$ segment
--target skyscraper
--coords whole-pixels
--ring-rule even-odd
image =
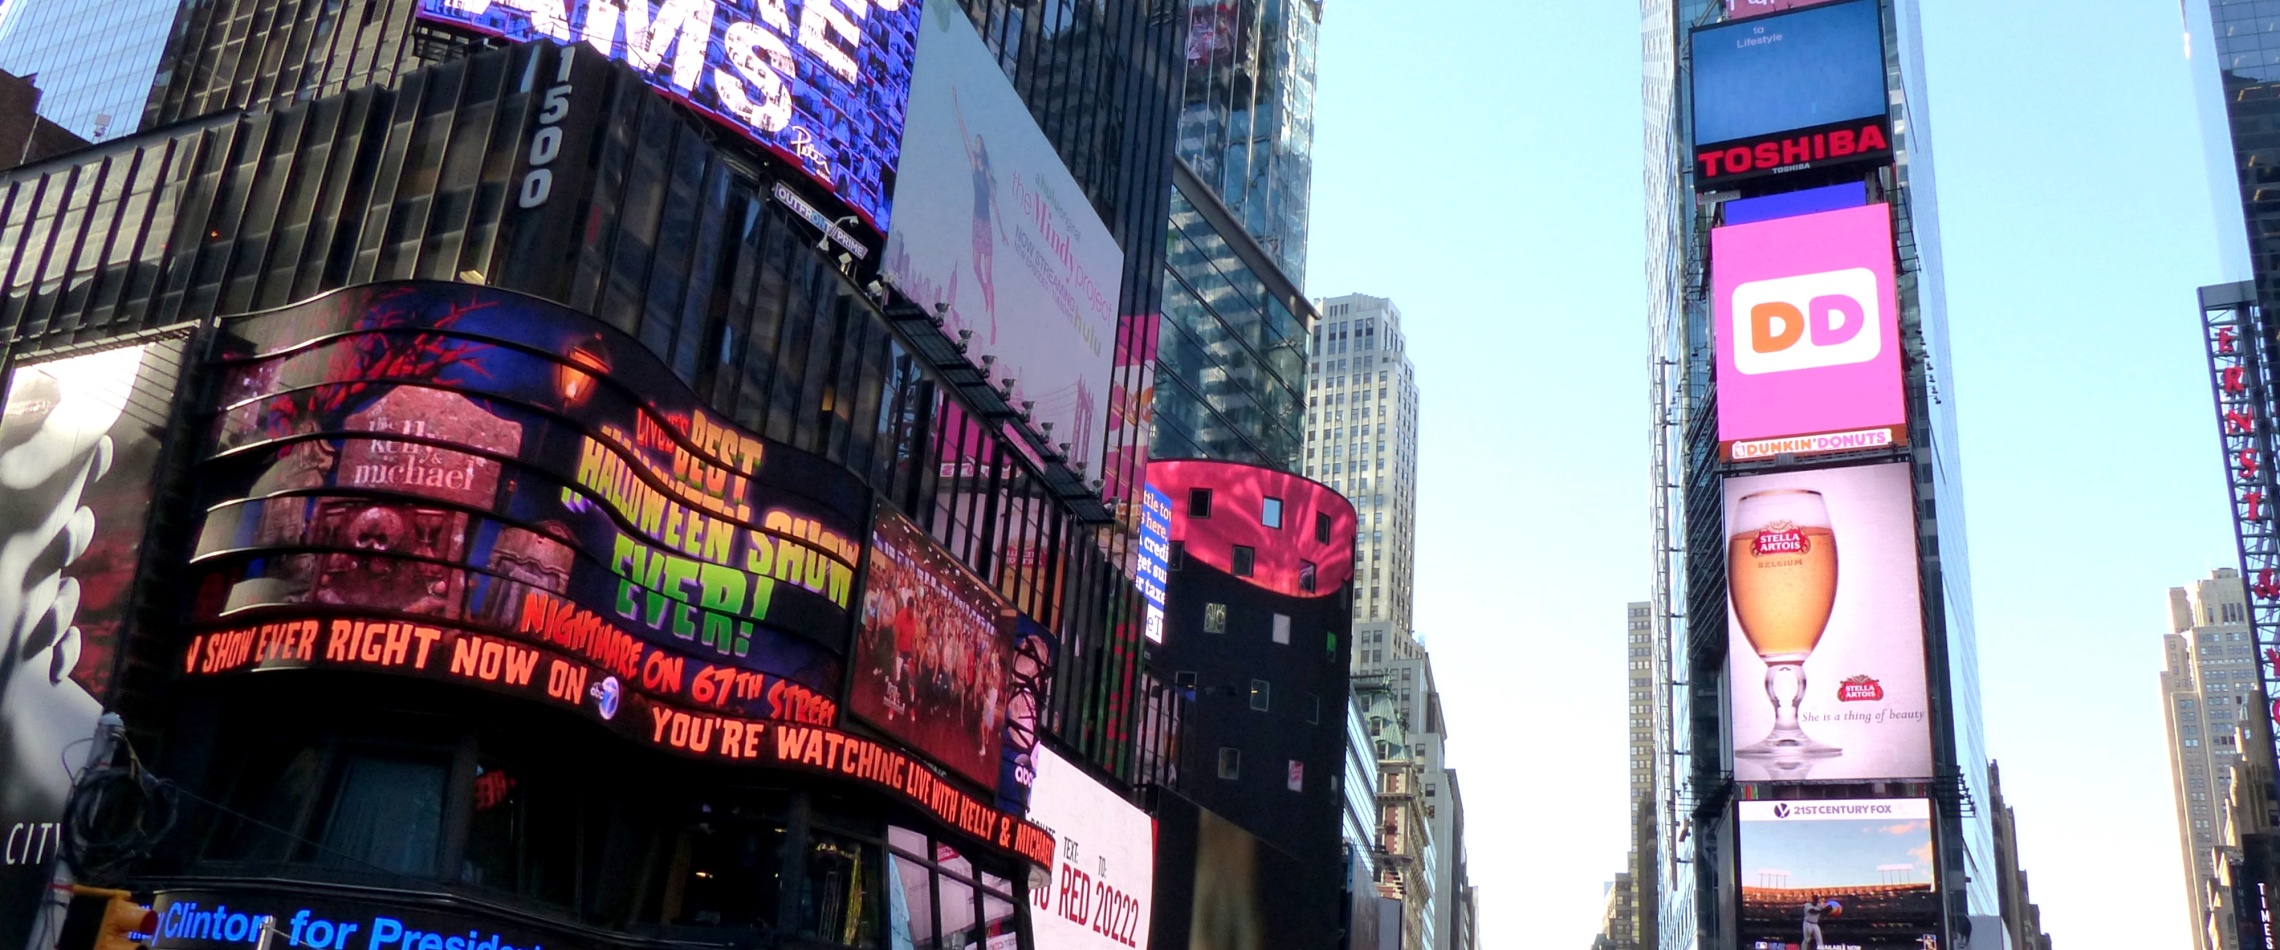
[[[0,69],[34,79],[42,93],[38,113],[81,137],[95,142],[137,130],[160,58],[180,5],[179,0],[12,0],[0,9]]]
[[[1746,945],[1796,932],[1782,921],[1798,880],[1750,869],[1780,867],[1779,835],[1752,833],[1795,813],[1776,802],[1802,794],[1907,816],[1943,868],[1994,867],[1993,827],[1978,803],[1988,795],[1953,395],[1930,116],[1917,0],[1809,0],[1769,3],[1680,0],[1643,3],[1653,424],[1658,552],[1654,615],[1685,618],[1649,648],[1670,650],[1672,678],[1688,685],[1668,700],[1678,783],[1661,800],[1662,947]],[[1789,642],[1730,603],[1728,558],[1810,555],[1779,566],[1805,569],[1838,552],[1892,551],[1901,567],[1878,579],[1847,568],[1828,623]],[[1950,947],[1969,917],[1999,915],[1994,876],[1949,872],[1935,881],[1919,860],[1907,870],[1908,910],[1893,922]],[[1804,317],[1848,326],[1819,300],[1861,316],[1845,353],[1820,351],[1840,335],[1819,336],[1793,354],[1788,336],[1738,346],[1736,333],[1802,330]],[[1921,727],[1875,735],[1797,716],[1808,704],[1831,716],[1840,702],[1853,712],[1879,704]],[[1870,586],[1895,605],[1889,613],[1861,607]],[[1743,30],[1781,32],[1781,44],[1743,42]],[[1753,79],[1772,74],[1796,84],[1778,89]],[[1839,292],[1821,280],[1854,280]]]
[[[1243,227],[1275,260],[1279,269],[1295,284],[1304,287],[1310,199],[1317,34],[1324,11],[1322,0],[1188,0],[1187,70],[1178,141],[1178,156],[1230,209]]]
[[[1157,346],[1152,458],[1232,461],[1300,472],[1307,339],[1319,316],[1303,294],[1310,183],[1316,34],[1322,14],[1321,0],[1187,0],[1185,70],[1177,121],[1168,257],[1162,278],[1161,330]]]
[[[2168,591],[2170,630],[2163,638],[2166,667],[2159,676],[2164,705],[2180,848],[2196,950],[2238,950],[2229,912],[2212,906],[2213,883],[2218,880],[2225,846],[2225,804],[2244,750],[2257,748],[2266,726],[2256,684],[2258,656],[2248,623],[2247,592],[2236,569],[2224,568],[2189,586]],[[2252,738],[2244,745],[2235,731],[2245,728]],[[2227,918],[2221,926],[2210,926],[2219,913]]]
[[[1387,632],[1397,640],[1410,636],[1413,621],[1419,389],[1414,365],[1408,354],[1400,309],[1387,299],[1356,294],[1318,302],[1322,316],[1308,348],[1305,473],[1353,498],[1359,517],[1355,616],[1358,626],[1384,621],[1389,627],[1368,626],[1373,638],[1368,648],[1383,652]]]
[[[1294,473],[1301,472],[1308,336],[1319,318],[1295,281],[1285,276],[1274,259],[1245,231],[1215,193],[1182,164],[1174,164],[1166,265],[1163,269],[1161,329],[1156,344],[1152,457],[1163,459],[1206,459],[1264,466]]]
[[[730,35],[797,51],[770,62],[804,80],[801,97],[770,98],[804,124],[739,121],[762,92],[727,68],[683,75],[618,43],[621,3],[572,3],[569,23],[510,4],[214,0],[184,5],[151,128],[0,175],[7,266],[8,460],[32,480],[0,498],[0,535],[56,554],[0,577],[16,610],[0,626],[0,824],[53,827],[78,776],[56,750],[89,744],[109,710],[129,722],[135,772],[179,784],[191,834],[144,842],[153,862],[106,869],[176,919],[202,913],[209,938],[314,906],[322,916],[465,930],[516,945],[667,942],[874,949],[890,945],[1145,945],[1155,826],[1131,802],[1140,786],[1178,785],[1176,698],[1141,668],[1140,606],[1104,487],[1074,454],[1093,423],[1046,432],[1001,359],[969,357],[953,306],[881,271],[916,259],[928,199],[961,212],[933,243],[979,254],[967,216],[1015,176],[1058,212],[1089,299],[1084,330],[1007,307],[1007,338],[1066,334],[1093,394],[1121,368],[1108,349],[1160,289],[1177,31],[1134,5],[1068,7],[1048,30],[950,4],[842,5],[838,29],[789,38],[781,4],[740,2],[646,5],[677,22],[683,63]],[[55,890],[52,851],[0,866],[0,945],[16,949]],[[1096,922],[1018,914],[1028,883],[1076,875],[1080,841],[1085,874],[1114,893]],[[1298,647],[1344,696],[1349,615],[1337,598]],[[1026,292],[1004,251],[959,270],[969,300]],[[1332,716],[1311,786],[1333,846],[1341,721]],[[905,109],[922,95],[993,105],[961,114],[989,131],[987,159],[970,154],[949,109]],[[1034,98],[1043,55],[1098,79]],[[857,114],[859,139],[768,136]],[[886,188],[931,169],[957,185],[930,192]],[[1118,252],[1146,258],[1146,282],[1118,281]],[[1094,121],[1131,136],[1063,135]],[[996,220],[1037,247],[1033,221]],[[1003,177],[968,188],[978,159]],[[1033,361],[1025,385],[1065,369]],[[298,501],[253,498],[288,482]]]

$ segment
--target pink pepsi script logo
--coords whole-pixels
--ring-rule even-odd
[[[1717,359],[1717,400],[1722,454],[1729,459],[1855,450],[1904,444],[1906,418],[1898,330],[1895,261],[1889,205],[1877,204],[1714,229],[1711,236],[1713,324]]]

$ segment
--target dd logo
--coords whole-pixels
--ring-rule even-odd
[[[1882,350],[1882,325],[1876,276],[1867,268],[1849,269],[1739,284],[1733,291],[1731,313],[1736,369],[1746,376],[1861,363],[1875,359]]]

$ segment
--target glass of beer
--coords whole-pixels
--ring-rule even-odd
[[[1798,714],[1808,686],[1803,665],[1823,637],[1832,611],[1838,579],[1838,550],[1822,494],[1804,489],[1776,489],[1749,494],[1739,499],[1729,520],[1728,577],[1731,602],[1745,636],[1766,665],[1766,690],[1775,712],[1775,725],[1765,740],[1735,749],[1736,758],[1799,759],[1837,756],[1843,750],[1814,741],[1800,728]]]

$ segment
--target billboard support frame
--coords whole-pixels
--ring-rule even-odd
[[[2198,292],[2203,334],[2208,356],[2212,397],[2241,575],[2247,593],[2249,628],[2259,656],[2258,700],[2267,718],[2278,712],[2271,700],[2280,681],[2280,523],[2271,507],[2280,501],[2280,483],[2273,471],[2276,436],[2275,377],[2263,351],[2271,336],[2252,281],[2201,287]],[[2275,765],[2276,744],[2266,743],[2255,759],[2269,771]],[[2280,790],[2266,788],[2268,811]]]

